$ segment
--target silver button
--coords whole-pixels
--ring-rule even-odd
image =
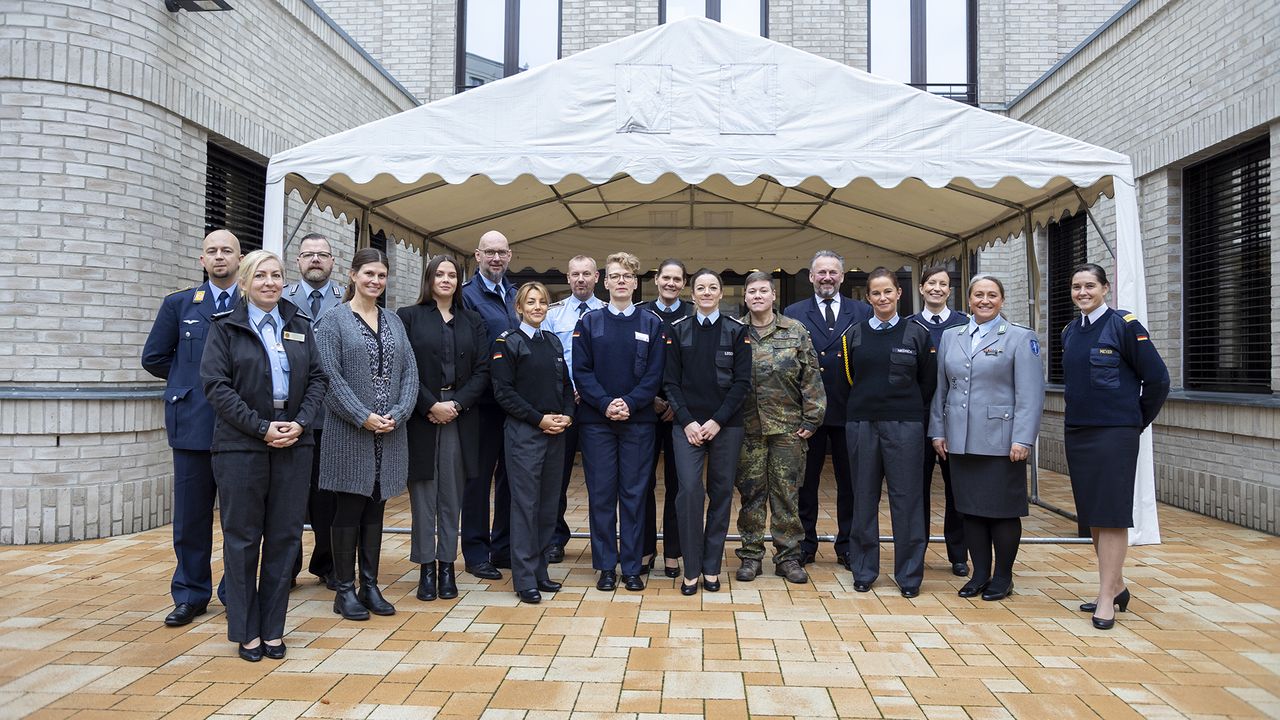
[[[1009,414],[1007,413],[1005,413],[1004,416],[1005,419],[1007,419],[1009,418]]]
[[[178,398],[178,396],[174,395],[171,400],[171,401],[176,402],[176,401]]]
[[[962,404],[962,408],[967,408],[967,404],[963,403]]]
[[[185,337],[189,338],[190,336],[191,338],[191,334],[188,330],[186,333],[185,331]]]

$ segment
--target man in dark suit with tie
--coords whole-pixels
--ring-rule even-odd
[[[832,250],[819,250],[810,262],[809,278],[814,288],[814,296],[794,303],[784,310],[784,315],[800,321],[809,332],[818,356],[827,403],[823,424],[809,440],[804,480],[799,492],[798,511],[805,535],[801,544],[802,564],[813,563],[817,547],[816,525],[820,476],[828,454],[832,459],[837,491],[837,532],[834,549],[839,563],[847,569],[853,506],[852,484],[845,434],[846,406],[850,387],[845,378],[840,339],[848,326],[871,317],[871,307],[864,302],[840,295],[840,288],[844,280],[843,258]]]
[[[286,287],[281,296],[303,311],[314,323],[325,313],[342,303],[343,288],[331,279],[334,263],[331,245],[325,236],[319,233],[309,233],[301,239],[297,258],[300,280]],[[330,534],[335,502],[333,493],[319,488],[320,447],[324,415],[322,411],[311,423],[315,446],[308,499],[307,518],[312,528],[314,544],[308,571],[318,578],[331,590],[338,589],[334,576]],[[294,563],[293,573],[294,583],[301,569],[301,554]]]
[[[205,612],[212,594],[211,567],[213,512],[216,489],[210,460],[214,413],[206,399],[200,374],[200,363],[213,314],[233,308],[240,301],[235,279],[241,256],[239,240],[228,230],[214,230],[203,239],[200,263],[209,277],[206,283],[170,294],[163,301],[143,349],[141,363],[148,373],[167,381],[164,393],[166,429],[174,463],[173,541],[177,564],[170,586],[175,608],[163,621],[170,627],[184,626]]]

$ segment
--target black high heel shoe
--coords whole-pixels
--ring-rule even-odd
[[[1114,617],[1110,619],[1102,619],[1095,615],[1091,617],[1093,627],[1102,630],[1111,630],[1115,624],[1115,620]]]
[[[1131,599],[1130,593],[1127,587],[1123,591],[1114,597],[1113,602],[1118,608],[1120,612],[1126,612],[1129,603]],[[1084,603],[1079,606],[1079,611],[1092,613],[1097,611],[1097,603]]]
[[[683,581],[680,588],[683,596],[691,596],[697,594],[699,588],[699,584],[696,580],[693,584],[689,584]]]
[[[677,578],[681,576],[681,569],[679,565],[673,566],[664,565],[664,575],[669,578]]]

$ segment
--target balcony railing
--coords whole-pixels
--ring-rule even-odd
[[[974,84],[961,83],[957,84],[939,83],[910,83],[909,86],[969,105],[977,105],[976,88]]]

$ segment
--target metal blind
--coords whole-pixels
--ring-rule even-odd
[[[266,168],[211,142],[207,146],[205,233],[218,229],[227,229],[237,236],[244,254],[262,247]]]
[[[1270,216],[1269,137],[1263,138],[1184,170],[1184,217],[1186,229],[1184,255],[1185,386],[1190,389],[1248,393],[1270,393],[1271,357],[1270,309]]]
[[[1063,383],[1063,371],[1061,330],[1078,315],[1071,299],[1070,286],[1072,268],[1087,261],[1087,238],[1086,215],[1082,212],[1057,222],[1050,223],[1047,230],[1048,250],[1048,349],[1049,383]]]

